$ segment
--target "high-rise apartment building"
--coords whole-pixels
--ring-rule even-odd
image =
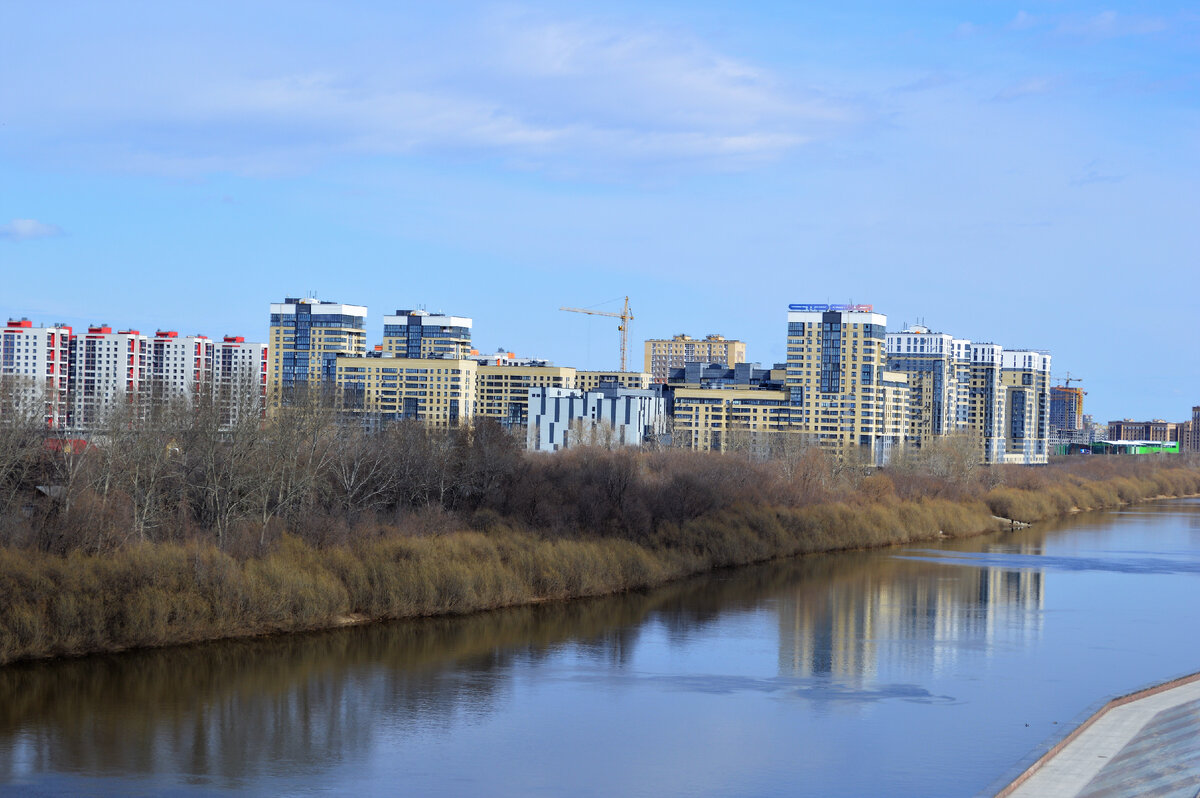
[[[71,427],[82,430],[96,429],[106,423],[113,412],[127,407],[135,418],[141,418],[145,410],[151,357],[150,337],[133,329],[115,331],[108,325],[88,326],[86,334],[76,337],[73,343],[71,359]]]
[[[887,363],[890,370],[905,373],[908,377],[913,428],[912,435],[918,445],[930,437],[966,433],[968,427],[971,359],[971,342],[947,334],[930,332],[928,328],[918,326],[887,335]]]
[[[154,404],[181,399],[190,403],[196,396],[205,396],[211,387],[213,367],[214,343],[205,336],[190,336],[180,337],[176,331],[166,331],[158,330],[149,343],[149,358],[146,376],[147,380],[146,387],[147,399]]]
[[[234,424],[244,411],[262,419],[267,405],[267,369],[268,349],[267,344],[260,342],[246,342],[243,336],[224,336],[223,340],[215,345],[213,358],[212,393],[224,424]]]
[[[1052,432],[1081,432],[1083,428],[1083,399],[1084,391],[1079,388],[1072,388],[1065,386],[1051,386],[1050,391],[1050,427]]]
[[[981,448],[985,464],[1002,462],[1005,450],[1004,419],[1005,397],[1005,387],[1001,379],[1003,347],[997,344],[972,342],[971,347],[971,366],[968,405],[968,431]]]
[[[272,406],[277,406],[292,392],[311,386],[334,386],[337,378],[337,361],[339,357],[363,357],[367,352],[365,327],[366,307],[306,298],[286,298],[283,303],[271,303],[270,310],[268,388]]]
[[[707,335],[702,341],[681,333],[670,339],[651,339],[644,342],[644,371],[650,373],[654,383],[666,383],[671,369],[680,368],[691,362],[707,362],[721,364],[728,367],[746,360],[746,343],[736,340],[728,340],[718,334]]]
[[[429,313],[423,310],[397,310],[395,314],[384,316],[383,354],[406,358],[440,358],[465,359],[471,355],[471,331],[473,323],[471,318]]]
[[[905,389],[899,387],[907,382],[905,375],[886,371],[886,315],[874,312],[871,305],[830,305],[790,304],[788,318],[786,384],[792,409],[791,428],[807,433],[813,441],[845,457],[853,453],[880,464],[886,460],[895,446],[902,446],[910,412]]]
[[[1004,403],[1004,418],[1005,452],[1003,462],[1027,464],[1043,464],[1048,462],[1048,454],[1051,356],[1046,352],[1034,350],[1007,350],[1002,351],[1001,380],[1005,390]]]
[[[58,428],[66,425],[68,418],[68,397],[70,374],[71,328],[64,325],[35,328],[29,319],[8,320],[7,326],[0,331],[0,414],[7,412],[16,413],[29,418],[39,418],[49,428]]]

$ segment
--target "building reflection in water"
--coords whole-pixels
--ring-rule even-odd
[[[831,676],[857,683],[873,681],[882,670],[894,677],[909,671],[928,673],[951,668],[963,650],[991,650],[994,646],[1032,641],[1041,637],[1044,575],[1042,569],[986,565],[989,559],[937,561],[937,557],[922,559],[866,555],[851,563],[858,555],[839,555],[823,579],[802,579],[779,595],[779,674],[798,677]],[[1003,547],[1006,555],[1035,555],[1041,552],[1037,543]]]
[[[562,656],[588,662],[600,674],[626,669],[647,627],[664,631],[667,646],[680,646],[736,615],[778,612],[780,669],[785,675],[870,680],[883,668],[947,668],[963,645],[997,645],[1008,639],[1041,635],[1042,575],[1040,571],[903,558],[891,552],[865,552],[799,559],[682,582],[649,593],[515,609],[472,616],[369,626],[324,633],[186,647],[0,668],[0,783],[33,783],[38,774],[76,774],[147,779],[181,777],[193,784],[238,789],[281,775],[295,784],[340,767],[355,768],[371,760],[381,746],[399,752],[426,734],[451,733],[472,719],[512,709],[515,674],[553,675]]]

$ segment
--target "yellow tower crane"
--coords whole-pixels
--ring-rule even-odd
[[[624,299],[624,305],[621,313],[568,307],[560,307],[560,311],[566,311],[617,318],[622,320],[618,328],[620,334],[620,370],[624,373],[627,369],[627,355],[628,345],[627,341],[629,322],[634,319],[629,306],[629,298],[627,295]]]

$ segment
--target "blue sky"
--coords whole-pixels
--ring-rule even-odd
[[[7,3],[0,45],[0,313],[36,319],[265,339],[268,303],[303,294],[369,305],[369,335],[379,338],[384,313],[412,305],[475,317],[475,342],[582,367],[616,367],[616,323],[557,310],[561,304],[614,310],[630,294],[636,354],[643,338],[716,332],[747,340],[752,361],[782,361],[788,302],[872,302],[894,329],[918,321],[956,336],[1052,351],[1056,375],[1083,375],[1087,409],[1101,420],[1126,416],[1183,419],[1200,397],[1194,296],[1200,288],[1200,13],[1185,4],[977,3],[712,3],[647,1],[634,3]]]

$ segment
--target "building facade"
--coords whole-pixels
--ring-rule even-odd
[[[444,358],[449,359],[465,359],[471,355],[471,330],[474,322],[469,318],[435,314],[422,310],[397,310],[395,314],[385,316],[382,352],[397,357],[420,359]]]
[[[1109,421],[1107,439],[1111,441],[1146,441],[1169,442],[1178,441],[1180,436],[1180,424],[1159,419],[1148,421],[1136,421],[1132,419]]]
[[[527,426],[529,419],[528,410],[531,390],[541,388],[572,389],[576,387],[576,369],[567,367],[496,364],[479,365],[477,376],[477,395],[476,410],[478,415],[493,418],[508,428]]]
[[[1001,380],[1005,390],[1004,401],[1004,454],[1001,462],[1024,464],[1044,464],[1048,462],[1049,448],[1050,379],[1051,358],[1048,353],[1038,350],[1007,350],[1002,351]]]
[[[213,396],[225,425],[236,424],[246,413],[261,420],[265,415],[267,404],[267,379],[268,345],[261,342],[248,342],[241,336],[224,336],[222,341],[214,346],[212,388]]]
[[[268,343],[268,390],[271,406],[277,407],[289,396],[300,390],[320,386],[334,386],[336,382],[338,357],[364,357],[367,350],[365,329],[366,307],[306,298],[286,298],[283,303],[272,303],[270,307],[270,329]]]
[[[67,426],[69,414],[70,363],[72,331],[69,326],[34,327],[30,320],[10,320],[0,333],[0,414],[11,413],[30,419],[38,419],[49,429]]]
[[[190,336],[180,337],[176,331],[166,331],[158,330],[149,343],[150,354],[147,372],[146,394],[153,408],[168,402],[181,400],[189,403],[198,396],[206,395],[211,390],[214,365],[215,343],[205,336]]]
[[[361,357],[339,356],[336,362],[336,380],[339,408],[345,411],[371,414],[382,420],[419,420],[433,427],[451,427],[470,422],[475,415],[477,390],[476,377],[479,366],[475,361],[468,359],[390,357],[386,353],[381,357]]]
[[[661,392],[610,387],[589,391],[543,387],[531,389],[529,396],[529,421],[526,432],[527,448],[532,451],[548,452],[583,445],[594,445],[609,448],[641,445],[644,441],[661,437],[666,431],[666,408]]]
[[[918,326],[887,335],[887,355],[888,369],[907,374],[912,412],[911,440],[918,445],[930,437],[967,433],[970,409],[971,342],[942,333],[931,333],[928,328]]]
[[[798,437],[792,425],[792,409],[787,390],[749,387],[686,387],[671,385],[671,415],[673,444],[678,447],[701,451],[739,451],[766,458],[787,443],[783,436]]]
[[[652,383],[651,375],[645,372],[600,371],[577,370],[575,388],[584,391],[590,391],[606,387],[615,386],[631,390],[644,390],[649,389]]]
[[[671,369],[684,367],[687,363],[698,362],[717,363],[728,367],[735,363],[746,362],[746,343],[736,340],[729,340],[718,334],[707,335],[702,341],[681,333],[670,339],[651,339],[644,342],[644,371],[650,374],[654,383],[666,383]]]
[[[1065,386],[1052,386],[1050,390],[1050,426],[1052,432],[1083,432],[1083,399],[1084,391],[1079,388],[1072,388]]]
[[[75,339],[72,346],[70,391],[71,397],[70,426],[78,430],[99,430],[118,409],[126,409],[136,419],[144,418],[151,358],[151,337],[133,329],[115,331],[107,325],[95,325],[88,328],[86,334]]]
[[[893,400],[904,393],[898,386],[907,378],[893,371],[886,376],[886,315],[874,312],[871,305],[825,305],[797,304],[789,306],[787,348],[786,385],[792,410],[791,428],[809,435],[814,442],[842,457],[854,455],[879,464],[905,442],[902,430],[908,429],[910,411],[906,396],[899,403],[899,412]]]

